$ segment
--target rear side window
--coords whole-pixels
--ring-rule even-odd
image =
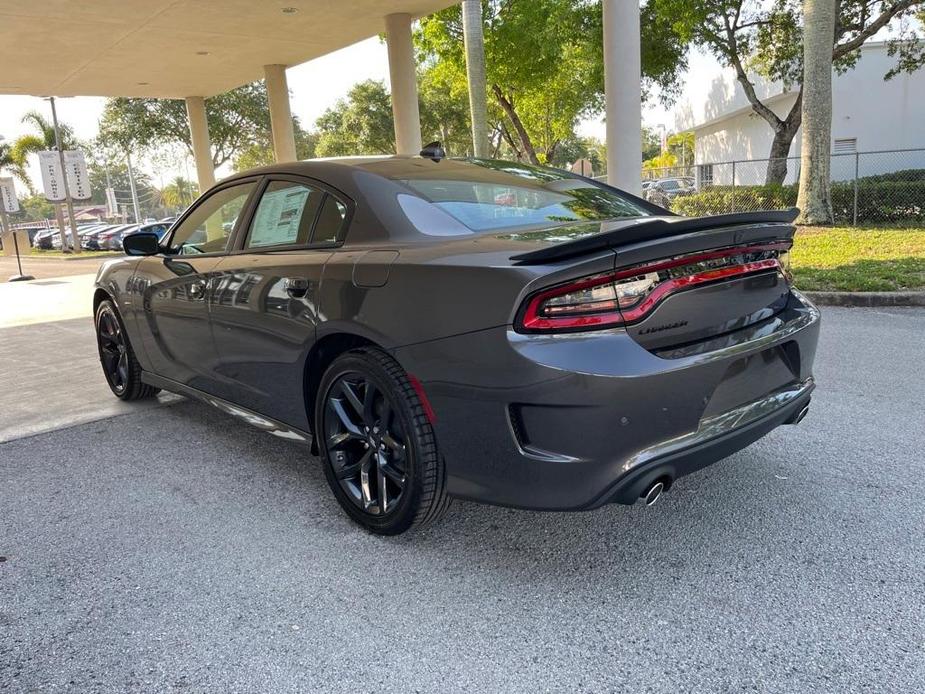
[[[306,245],[310,242],[312,227],[318,211],[326,194],[322,191],[301,184],[283,181],[273,181],[267,187],[261,198],[251,224],[245,247],[249,249],[277,246]]]
[[[325,198],[317,221],[312,239],[312,244],[331,244],[338,240],[346,220],[347,210],[346,206],[332,195],[328,194]]]

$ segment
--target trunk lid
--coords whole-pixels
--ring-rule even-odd
[[[618,288],[622,283],[643,281],[649,292],[638,302],[619,309],[628,333],[645,348],[654,351],[699,341],[737,330],[769,318],[787,306],[790,288],[783,257],[792,243],[796,210],[774,212],[745,213],[697,218],[663,217],[645,218],[590,225],[584,224],[524,233],[535,243],[541,239],[549,244],[510,258],[517,265],[568,266],[581,257],[610,249],[614,254],[614,280]]]

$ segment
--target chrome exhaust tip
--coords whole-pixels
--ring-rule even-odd
[[[809,405],[807,404],[802,408],[794,418],[792,422],[794,425],[799,423],[805,418],[808,413],[809,409]]]
[[[655,481],[641,496],[646,507],[652,506],[656,502],[663,492],[665,487],[663,481]]]

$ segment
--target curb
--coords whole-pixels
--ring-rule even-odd
[[[39,254],[21,254],[22,260],[55,261],[77,261],[98,260],[109,256],[100,255],[85,255],[79,254],[55,255],[55,256]],[[121,254],[113,253],[112,257],[121,257]],[[8,257],[15,257],[15,255]]]
[[[831,291],[811,292],[802,292],[812,301],[818,305],[852,307],[872,307],[925,306],[925,292],[919,291],[873,292],[839,292]]]

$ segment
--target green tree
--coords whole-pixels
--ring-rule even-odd
[[[666,138],[666,144],[668,149],[675,157],[679,165],[684,166],[692,165],[694,161],[694,153],[695,135],[693,131],[685,131],[687,132],[674,133]]]
[[[124,98],[120,97],[107,100],[101,120],[99,139],[109,145],[123,150],[157,148],[165,144],[180,143],[192,154],[192,148],[186,106],[184,100],[144,98]],[[229,162],[237,155],[256,143],[269,142],[270,125],[267,95],[262,82],[255,82],[206,99],[206,111],[212,149],[213,164],[217,167]]]
[[[675,29],[684,40],[709,51],[726,66],[732,68],[754,112],[768,123],[774,133],[770,150],[766,178],[768,183],[783,183],[787,172],[787,160],[793,139],[801,124],[803,85],[803,0],[648,0],[647,9],[663,21],[672,21]],[[832,57],[835,70],[844,71],[854,66],[864,42],[895,21],[896,31],[891,39],[890,52],[898,57],[896,66],[884,76],[889,78],[901,72],[917,69],[925,59],[925,49],[920,42],[908,41],[913,31],[910,20],[925,7],[925,0],[840,0],[832,44]],[[756,77],[780,82],[798,90],[794,106],[782,117],[778,115],[756,89]]]
[[[275,163],[275,157],[269,132],[265,139],[253,143],[234,157],[233,164],[234,170],[238,172]],[[316,157],[317,134],[309,132],[302,128],[299,118],[293,115],[293,125],[296,148],[296,155],[298,160],[310,159]]]
[[[434,69],[423,69],[418,79],[422,138],[424,143],[436,140],[440,141],[448,153],[455,156],[471,155],[474,153],[467,91],[455,81],[446,79],[446,74]]]
[[[324,112],[316,121],[317,137],[316,154],[321,157],[340,156],[360,154],[380,154],[393,153],[395,149],[393,121],[390,97],[382,81],[368,80],[356,84],[350,89],[346,97]]]
[[[161,204],[167,209],[175,211],[179,211],[186,208],[195,200],[199,193],[197,184],[178,175],[160,191]]]
[[[33,194],[20,199],[21,212],[19,213],[25,221],[43,221],[52,218],[55,214],[55,206],[47,201],[43,194]]]
[[[602,143],[595,138],[587,137],[570,136],[562,141],[557,148],[553,159],[547,162],[551,166],[567,169],[580,159],[586,159],[591,162],[593,170],[595,176],[604,175],[606,171],[606,151]]]
[[[517,157],[534,163],[557,161],[557,148],[574,136],[574,129],[580,119],[600,112],[603,104],[603,61],[601,4],[597,2],[577,2],[573,0],[483,0],[484,33],[488,88],[493,106],[502,112],[503,117],[495,132]],[[433,70],[444,83],[457,85],[455,89],[465,94],[465,64],[460,6],[456,5],[422,20],[414,37],[424,70]],[[647,6],[642,9],[644,82],[647,88],[658,83],[667,99],[676,92],[680,71],[684,64],[684,45],[673,31],[672,22],[650,13]]]
[[[642,157],[643,161],[651,159],[660,155],[662,149],[660,135],[652,128],[643,125],[642,134]]]
[[[29,157],[41,151],[56,150],[56,140],[53,122],[46,118],[40,113],[34,110],[26,113],[21,119],[22,123],[31,126],[32,132],[21,136],[13,142],[11,156],[24,167],[27,165]],[[76,149],[79,145],[71,127],[64,123],[59,123],[59,132],[62,146],[64,150]],[[27,177],[24,181],[29,189],[30,193],[35,191],[31,180]]]
[[[25,163],[17,157],[13,147],[0,136],[0,175],[9,175],[17,179],[24,184],[31,191],[32,185],[25,168]]]

